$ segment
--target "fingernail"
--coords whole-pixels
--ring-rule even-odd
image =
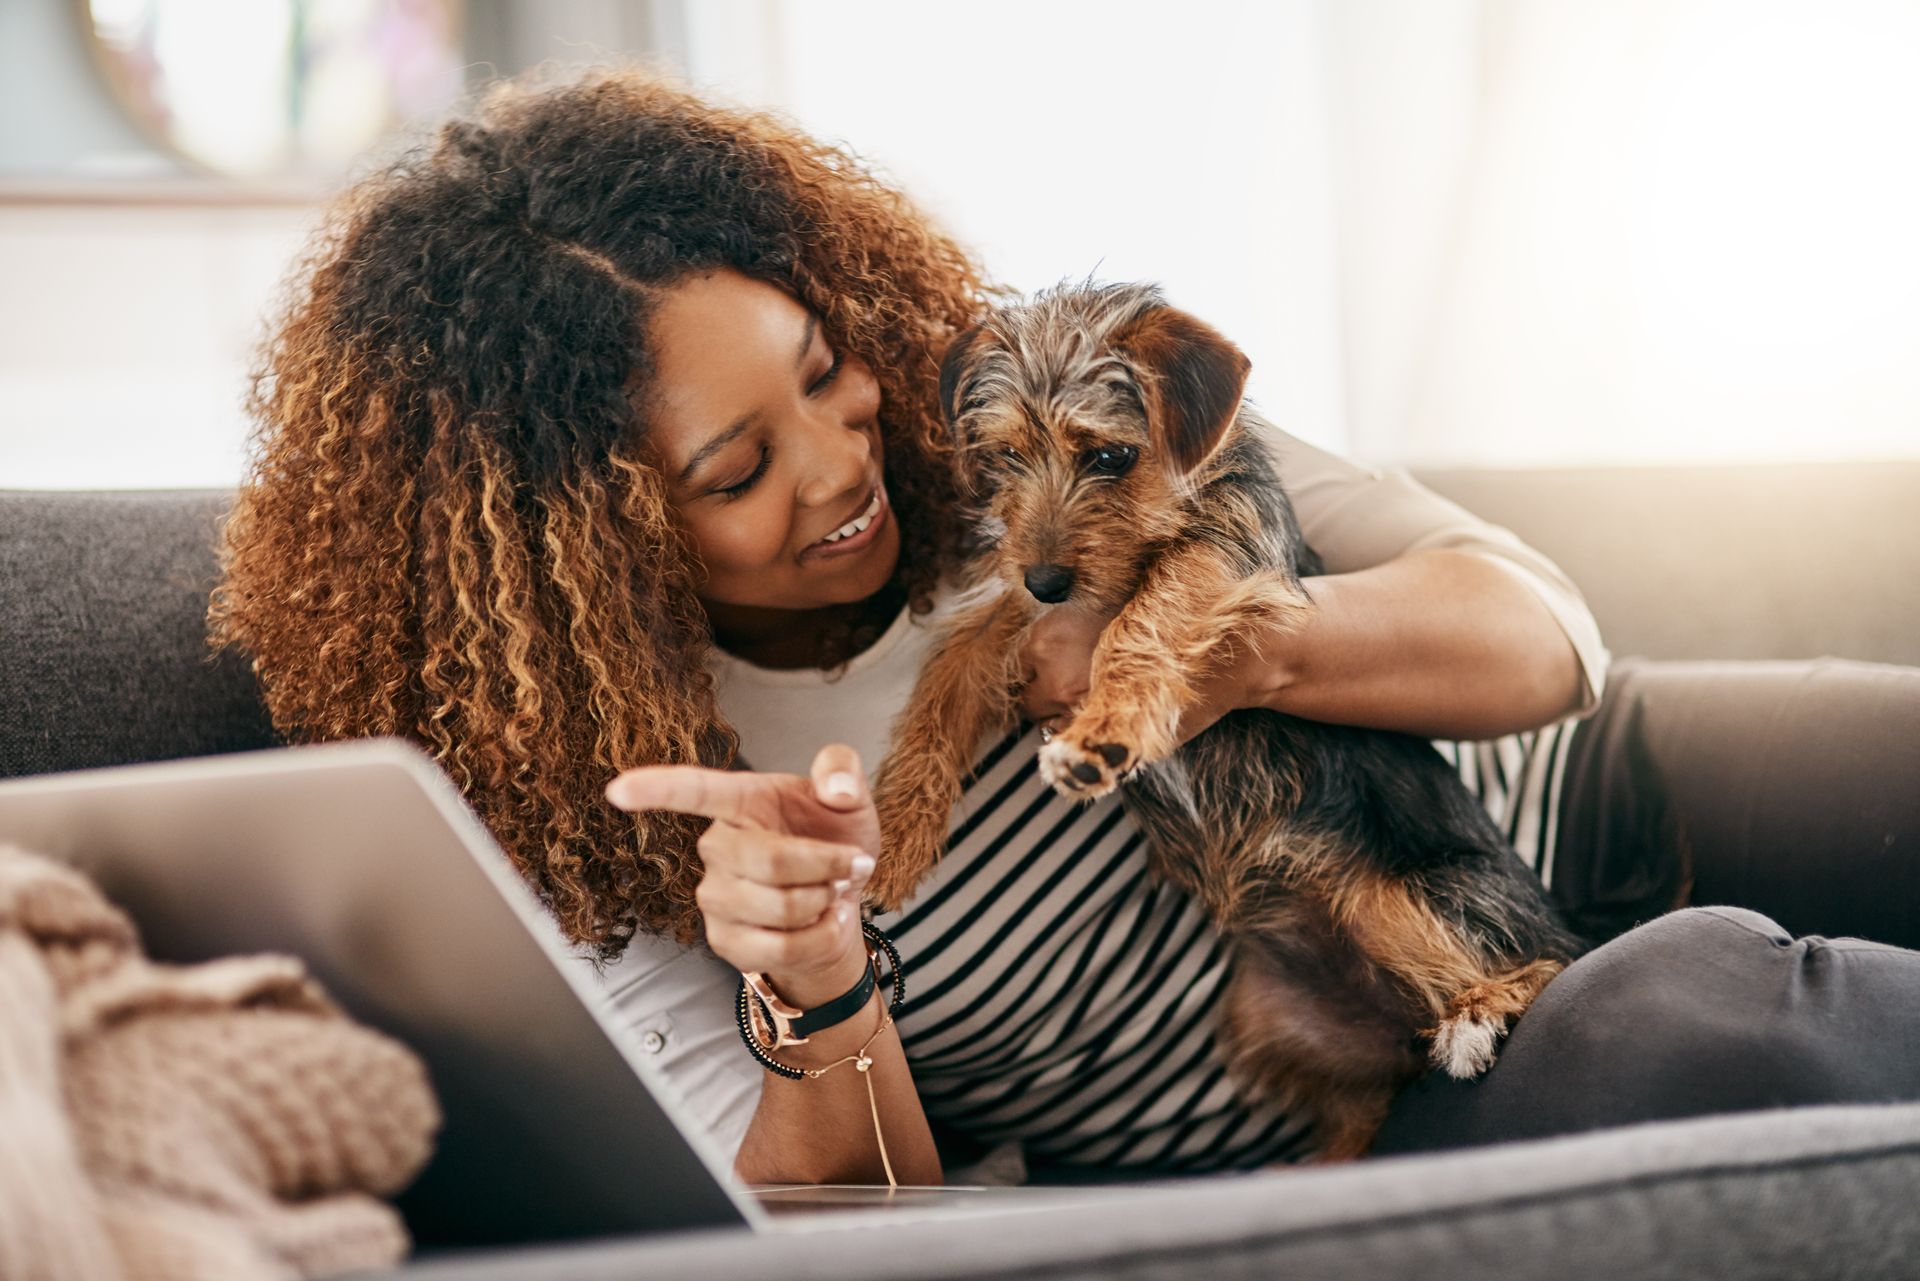
[[[844,902],[839,904],[836,910],[836,914],[839,921],[844,924],[850,920],[852,908],[850,904]]]
[[[863,853],[855,856],[852,861],[852,879],[863,882],[869,878],[875,866],[875,861],[872,856]]]
[[[851,799],[857,796],[859,791],[858,780],[849,772],[836,772],[828,776],[823,785],[822,792],[824,797],[834,799]]]
[[[839,879],[832,882],[832,889],[836,896],[848,892],[851,888],[852,883],[850,879]]]

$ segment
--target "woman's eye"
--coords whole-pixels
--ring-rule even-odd
[[[825,373],[813,383],[809,389],[810,394],[816,395],[823,391],[836,380],[842,368],[844,358],[837,351],[832,357],[830,366]]]
[[[1095,475],[1108,476],[1118,476],[1123,474],[1132,466],[1138,452],[1131,446],[1103,446],[1091,450],[1084,456],[1087,469]]]
[[[749,490],[766,472],[770,459],[770,451],[762,445],[759,461],[751,474],[737,484],[719,489],[717,492],[729,499],[737,497]]]

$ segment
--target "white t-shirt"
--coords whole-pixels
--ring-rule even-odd
[[[1307,1120],[1234,1100],[1212,1041],[1212,1020],[1227,960],[1205,918],[1183,895],[1148,879],[1138,836],[1115,797],[1084,806],[1054,795],[1032,766],[1038,737],[1025,725],[982,748],[982,759],[951,822],[948,854],[901,911],[874,918],[900,945],[909,996],[899,1030],[928,1117],[1031,1163],[1158,1175],[1256,1167],[1311,1150]],[[1561,571],[1506,530],[1482,522],[1397,471],[1369,471],[1273,430],[1276,456],[1306,538],[1332,573],[1352,571],[1425,547],[1460,547],[1506,565],[1544,601],[1581,656],[1587,696],[1574,717],[1538,731],[1477,744],[1437,743],[1530,863],[1549,875],[1558,786],[1574,721],[1597,707],[1608,658],[1586,605]],[[931,616],[902,613],[879,639],[838,673],[764,670],[717,651],[712,656],[722,710],[739,734],[743,758],[755,769],[805,774],[818,747],[834,741],[854,745],[871,778],[940,622],[959,602],[942,593]],[[732,1014],[738,973],[710,953],[644,934],[600,978],[617,1017],[629,1022],[726,1153],[738,1152],[765,1074],[740,1045]]]

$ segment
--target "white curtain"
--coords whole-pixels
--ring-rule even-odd
[[[1360,453],[1475,465],[1920,456],[1920,4],[1882,0],[1494,0],[1438,6],[1343,0],[1335,6],[1336,155],[1348,164],[1339,188],[1350,437]],[[1408,28],[1412,14],[1437,29],[1414,50]]]
[[[1070,277],[1151,278],[1237,339],[1256,361],[1251,393],[1289,431],[1368,461],[1474,466],[1920,456],[1920,0],[1034,0],[977,0],[965,5],[863,0],[654,0],[641,23],[625,0],[512,5],[518,49],[586,57],[640,31],[717,91],[781,109],[875,161],[931,208],[1005,281],[1029,289]],[[0,196],[0,399],[0,485],[231,485],[240,472],[242,371],[265,304],[312,212],[298,207],[20,202]],[[52,50],[54,0],[0,3],[44,59],[79,56],[76,37]]]
[[[1098,4],[989,0],[939,5],[872,0],[690,0],[685,9],[689,74],[709,92],[787,111],[811,131],[844,143],[894,177],[1007,283],[1029,290],[1096,272],[1102,280],[1158,279],[1175,302],[1209,319],[1239,342],[1255,361],[1250,392],[1276,421],[1308,439],[1340,449],[1345,441],[1322,8],[1313,2],[1166,5],[1159,0],[1111,0]]]
[[[1027,288],[1097,268],[1103,278],[1151,277],[1237,338],[1255,359],[1254,395],[1291,431],[1366,459],[1466,466],[1920,456],[1920,4],[1905,0],[1295,0],[1278,3],[897,5],[871,0],[703,0],[688,6],[688,61],[695,79],[786,110],[879,161],[942,216],[1006,279]]]

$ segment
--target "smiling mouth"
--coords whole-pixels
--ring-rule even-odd
[[[859,516],[823,539],[818,541],[820,545],[829,545],[865,531],[877,516],[881,505],[880,493],[877,485],[869,503]]]
[[[885,502],[883,486],[876,484],[866,507],[851,520],[822,539],[808,546],[801,555],[807,558],[851,551],[872,541],[874,528],[885,519]]]

